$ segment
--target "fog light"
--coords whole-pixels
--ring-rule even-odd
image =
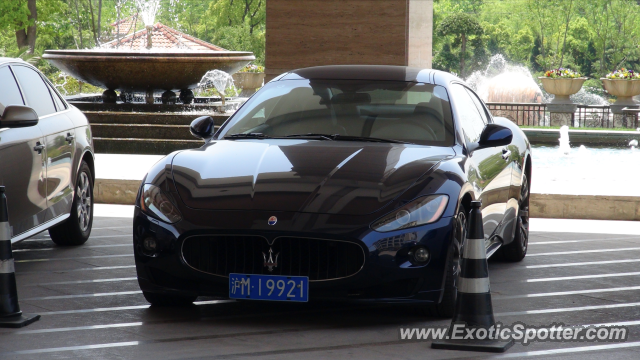
[[[422,247],[418,247],[413,250],[413,259],[416,264],[420,265],[424,264],[429,260],[429,256],[430,256],[429,252],[426,248]]]
[[[153,238],[146,238],[143,242],[143,246],[146,251],[151,252],[155,252],[157,247],[157,244],[155,239]]]

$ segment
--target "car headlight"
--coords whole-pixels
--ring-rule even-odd
[[[447,205],[449,197],[446,195],[430,195],[418,199],[384,216],[372,223],[371,228],[376,231],[381,232],[386,232],[413,227],[431,223],[439,220]]]
[[[178,209],[169,195],[165,193],[157,186],[149,184],[144,184],[142,190],[138,206],[139,205],[143,212],[165,222],[173,224],[181,220],[182,218]]]

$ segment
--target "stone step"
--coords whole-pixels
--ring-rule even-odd
[[[153,139],[191,140],[199,140],[190,133],[189,125],[164,125],[142,124],[91,124],[92,133],[95,138],[130,138]]]
[[[138,138],[107,138],[93,137],[95,153],[126,154],[165,155],[177,150],[197,148],[201,147],[205,141],[196,139],[190,140],[162,139]]]
[[[174,125],[189,125],[195,119],[201,116],[210,116],[214,119],[215,125],[222,125],[229,115],[212,114],[204,112],[184,113],[149,113],[127,112],[95,111],[83,111],[83,112],[91,124],[151,124]]]

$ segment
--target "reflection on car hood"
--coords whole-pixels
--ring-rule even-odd
[[[454,155],[452,148],[432,147],[400,144],[303,140],[224,140],[212,142],[200,148],[179,153],[173,160],[173,175],[179,195],[188,207],[199,209],[224,210],[253,210],[292,211],[333,214],[362,215],[374,212],[390,202],[443,159]]]

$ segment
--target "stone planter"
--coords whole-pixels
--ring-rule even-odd
[[[554,98],[551,103],[554,104],[570,104],[574,103],[570,100],[570,96],[579,92],[583,84],[587,79],[586,77],[576,78],[557,78],[539,77],[545,90],[549,93],[554,95]]]
[[[617,97],[617,99],[615,103],[611,105],[611,110],[614,114],[613,127],[631,127],[631,123],[623,112],[623,108],[638,108],[638,104],[632,98],[633,96],[640,95],[640,80],[611,79],[601,78],[604,86],[608,93]]]
[[[265,76],[265,73],[250,73],[236,73],[232,75],[234,82],[235,86],[242,89],[242,90],[239,96],[243,97],[247,97],[252,95],[256,92],[258,88],[262,87]]]
[[[546,105],[550,113],[550,126],[572,126],[573,115],[577,108],[577,105],[571,101],[570,96],[580,91],[583,84],[587,79],[586,77],[576,78],[558,78],[538,77],[547,92],[554,95],[554,99]]]
[[[633,96],[640,95],[640,79],[636,80],[615,79],[611,79],[601,78],[605,89],[612,95],[616,96],[617,100],[613,105],[635,106],[639,105],[632,99]]]

